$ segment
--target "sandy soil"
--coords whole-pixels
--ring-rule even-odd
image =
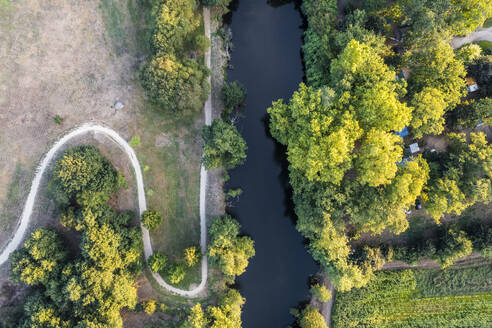
[[[98,5],[100,1],[90,0],[21,0],[14,3],[11,8],[0,15],[0,89],[2,93],[0,101],[0,204],[5,204],[8,187],[17,164],[22,167],[21,199],[26,196],[33,169],[43,154],[57,137],[76,125],[88,121],[102,122],[114,128],[126,138],[130,138],[135,128],[135,118],[137,110],[134,105],[136,87],[134,80],[137,61],[135,56],[125,52],[116,55],[112,44],[106,35],[104,23]],[[8,235],[15,227],[15,222],[3,222],[0,232],[0,248],[4,245]],[[115,101],[123,101],[125,108],[117,112],[113,107]],[[56,114],[63,118],[63,125],[55,125],[53,119]]]

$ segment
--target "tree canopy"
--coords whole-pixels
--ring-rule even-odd
[[[208,253],[212,260],[216,261],[224,274],[230,277],[234,277],[245,272],[249,259],[255,255],[254,244],[253,240],[249,237],[245,236],[239,237],[240,224],[229,215],[225,215],[214,219],[209,229],[210,242],[208,248]]]
[[[132,213],[126,212],[116,213],[106,202],[118,186],[118,174],[111,164],[93,147],[82,146],[67,150],[55,165],[52,185],[57,196],[65,200],[59,206],[66,227],[75,229],[81,233],[80,254],[69,254],[63,240],[55,230],[39,229],[32,233],[22,248],[11,255],[11,274],[15,281],[35,286],[35,293],[27,298],[24,316],[20,322],[20,327],[123,327],[120,310],[124,308],[134,309],[137,299],[134,277],[141,271],[142,264],[140,258],[142,247],[140,229],[131,226]]]
[[[203,163],[207,169],[216,168],[222,168],[231,169],[243,163],[246,158],[247,145],[235,126],[227,123],[221,120],[215,119],[210,126],[203,126],[202,136],[205,143],[203,149]]]

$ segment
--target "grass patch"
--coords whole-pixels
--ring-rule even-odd
[[[118,1],[112,0],[101,0],[99,7],[100,8],[105,25],[107,34],[113,43],[115,47],[116,54],[119,56],[128,51],[128,47],[127,36],[124,26],[125,26],[126,14],[121,6]]]
[[[476,44],[478,44],[482,49],[484,51],[488,49],[492,49],[492,42],[488,41],[477,41]]]
[[[2,230],[5,231],[10,230],[17,220],[20,215],[21,209],[21,201],[28,192],[24,186],[27,175],[27,173],[20,164],[17,164],[15,171],[11,178],[8,188],[6,196],[2,209],[0,217],[0,225]]]
[[[161,226],[151,232],[153,250],[165,253],[169,258],[171,263],[182,259],[184,248],[199,244],[200,238],[199,200],[201,145],[198,141],[200,137],[200,127],[196,125],[184,124],[167,115],[162,113],[147,103],[142,103],[144,107],[138,121],[139,130],[135,133],[140,136],[140,145],[137,153],[142,166],[146,168],[143,172],[147,197],[148,208],[157,210],[163,215],[163,222]],[[197,269],[190,272],[180,286],[186,288],[192,283],[199,283],[201,279],[201,271]]]
[[[484,23],[482,27],[485,28],[492,27],[492,17],[490,18],[488,18]]]
[[[401,327],[438,327],[442,328],[455,327],[489,327],[492,317],[492,268],[488,265],[483,267],[461,269],[457,268],[445,270],[417,270],[383,271],[377,272],[375,278],[367,287],[344,293],[338,293],[335,300],[333,316],[333,327],[337,328],[344,327]]]

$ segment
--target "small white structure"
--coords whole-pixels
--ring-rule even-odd
[[[410,144],[409,147],[412,154],[419,152],[420,150],[418,143],[412,143],[414,144]]]
[[[473,84],[467,87],[468,91],[468,92],[472,93],[470,92],[474,92],[478,90],[479,88],[478,84],[474,83],[476,84]]]
[[[124,108],[124,104],[121,102],[119,101],[114,104],[114,108],[117,110],[120,110]]]

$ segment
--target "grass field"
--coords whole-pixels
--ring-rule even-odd
[[[162,225],[150,233],[154,251],[160,251],[168,255],[171,262],[179,260],[183,257],[183,250],[189,246],[198,245],[200,240],[199,209],[199,179],[201,152],[201,122],[200,115],[184,119],[179,119],[142,99],[138,104],[139,111],[134,138],[139,138],[140,142],[134,148],[142,164],[148,207],[159,211],[164,216]],[[135,54],[149,55],[151,35],[150,24],[151,20],[150,15],[151,6],[147,0],[102,0],[99,7],[105,23],[107,39],[113,45],[116,55],[127,52]],[[199,284],[201,277],[201,273],[198,266],[189,270],[184,280],[177,287],[187,289],[192,283]],[[129,24],[135,27],[131,32],[126,28]],[[139,72],[137,68],[135,72],[136,80]]]
[[[475,42],[482,48],[482,50],[492,49],[492,42],[488,41],[479,41]]]
[[[337,328],[360,327],[397,327],[401,328],[414,327],[433,327],[446,328],[450,327],[471,328],[490,327],[492,323],[492,269],[490,265],[480,267],[458,268],[451,268],[445,271],[441,270],[419,270],[381,271],[376,274],[376,278],[365,288],[337,294],[334,307],[332,319],[333,327]]]

